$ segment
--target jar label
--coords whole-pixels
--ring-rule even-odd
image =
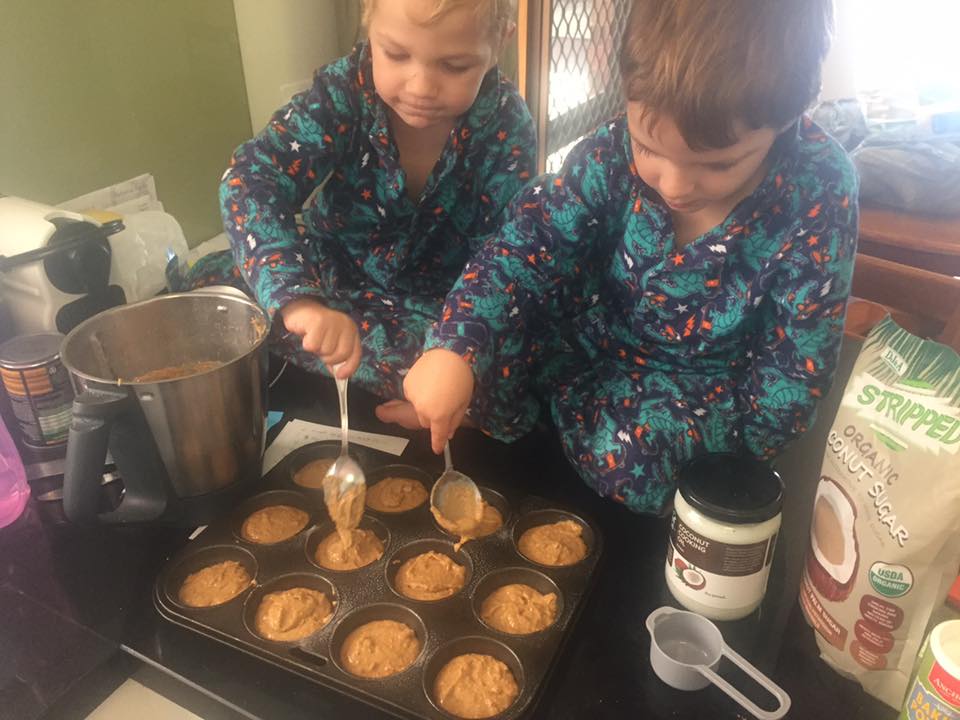
[[[691,529],[674,513],[671,520],[670,542],[667,556],[668,576],[676,592],[699,603],[716,607],[738,607],[756,602],[762,598],[766,588],[777,535],[761,542],[746,544],[730,544],[709,539]]]

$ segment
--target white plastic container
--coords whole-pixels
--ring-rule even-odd
[[[738,455],[717,453],[705,455],[690,462],[681,471],[674,505],[665,570],[666,582],[675,599],[686,608],[714,620],[733,620],[746,617],[759,606],[765,594],[781,519],[783,485],[779,475],[763,462]]]

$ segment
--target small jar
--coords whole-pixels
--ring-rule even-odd
[[[686,608],[714,620],[734,620],[747,616],[759,606],[765,594],[777,536],[781,523],[783,484],[778,474],[765,462],[734,454],[716,453],[702,456],[686,464],[680,471],[671,524],[665,571],[667,584],[675,599]]]

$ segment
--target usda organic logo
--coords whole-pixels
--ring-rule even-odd
[[[877,593],[889,598],[898,598],[907,594],[912,587],[914,581],[911,571],[906,566],[888,564],[881,562],[876,562],[871,567],[869,573],[869,579],[872,586]]]

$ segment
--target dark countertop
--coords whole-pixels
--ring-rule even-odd
[[[152,584],[164,562],[187,541],[188,531],[166,528],[81,528],[43,524],[33,503],[16,523],[0,531],[0,718],[42,718],[73,687],[91,682],[88,675],[117,653],[117,648],[176,677],[247,716],[263,718],[387,718],[381,712],[160,619],[151,602]],[[547,433],[534,434],[509,447],[471,431],[460,431],[452,444],[457,466],[482,483],[484,478],[512,484],[592,516],[604,533],[605,548],[594,590],[532,717],[541,718],[654,718],[720,720],[740,717],[734,704],[715,688],[683,694],[664,686],[650,670],[645,616],[661,604],[674,604],[662,577],[668,526],[664,519],[642,518],[593,494],[567,466],[557,441]],[[728,644],[773,677],[793,698],[793,718],[893,719],[897,714],[830,670],[818,657],[815,641],[798,608],[797,593],[813,498],[827,429],[858,348],[845,348],[837,385],[825,402],[817,424],[776,462],[787,486],[783,525],[767,596],[759,611],[743,621],[720,624]],[[271,397],[271,405],[303,419],[338,424],[334,385],[289,369]],[[374,419],[372,398],[358,391],[351,393],[351,420],[360,429],[397,434]],[[429,453],[425,433],[415,434],[402,460],[440,468],[440,461]]]

